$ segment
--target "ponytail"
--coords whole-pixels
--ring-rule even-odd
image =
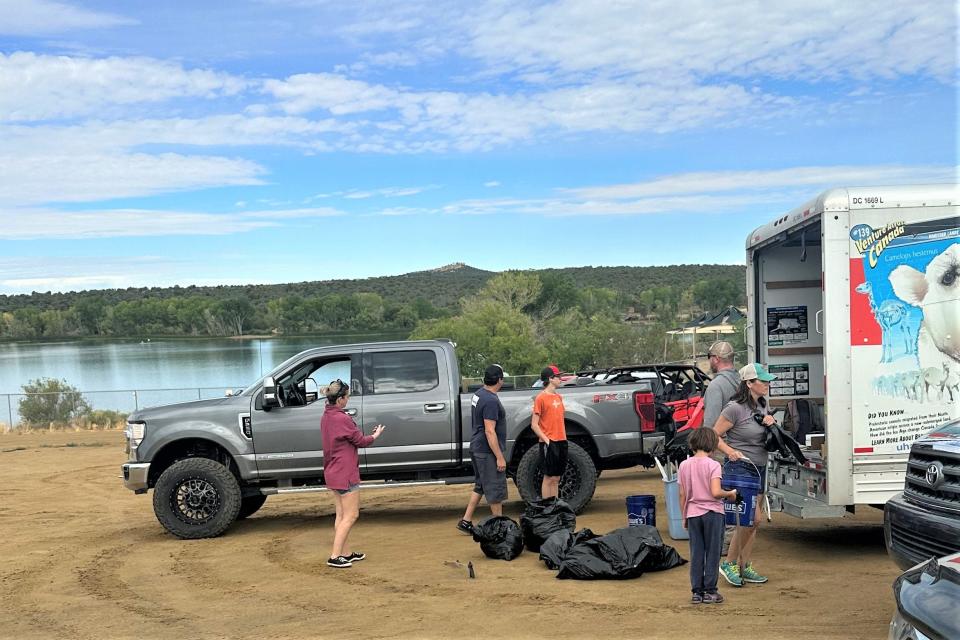
[[[328,404],[332,405],[336,403],[339,398],[347,396],[349,394],[350,386],[339,379],[337,379],[322,389],[321,392],[327,399]]]

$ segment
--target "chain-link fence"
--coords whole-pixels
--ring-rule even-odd
[[[166,389],[133,389],[102,391],[76,391],[72,390],[37,393],[0,394],[0,429],[15,429],[22,426],[45,427],[52,423],[58,426],[73,426],[118,419],[115,414],[128,414],[142,408],[221,397],[229,391],[239,391],[241,386],[235,387],[213,387]],[[107,425],[97,424],[101,428]]]

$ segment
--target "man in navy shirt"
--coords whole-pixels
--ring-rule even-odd
[[[472,399],[470,452],[475,474],[475,485],[463,517],[457,524],[457,529],[463,533],[471,535],[473,531],[472,518],[481,498],[485,498],[493,516],[502,516],[502,503],[507,499],[506,464],[504,453],[506,441],[505,411],[497,395],[503,383],[504,372],[500,365],[492,364],[485,369],[483,380],[484,386],[476,392]]]

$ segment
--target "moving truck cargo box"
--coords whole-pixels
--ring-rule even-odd
[[[858,505],[881,505],[902,488],[909,449],[916,437],[960,414],[960,185],[925,185],[833,189],[756,230],[747,238],[748,358],[765,364],[779,378],[771,384],[771,405],[784,408],[790,400],[804,399],[822,408],[825,416],[823,455],[814,450],[805,466],[771,454],[768,477],[772,507],[802,517],[840,516]]]

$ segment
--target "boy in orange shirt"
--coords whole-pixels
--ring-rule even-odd
[[[562,397],[556,390],[560,383],[560,371],[554,364],[542,369],[540,378],[544,385],[544,390],[535,397],[531,428],[540,441],[539,445],[544,474],[541,493],[541,498],[557,497],[559,493],[559,482],[566,466],[568,445],[566,437],[564,419],[564,406]]]

